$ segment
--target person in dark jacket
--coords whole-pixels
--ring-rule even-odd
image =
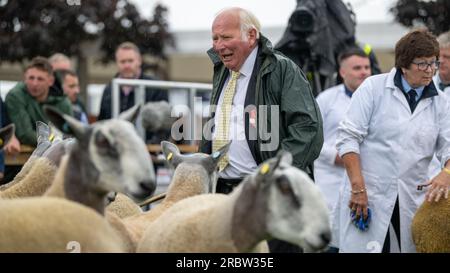
[[[61,69],[57,71],[58,78],[60,78],[62,87],[64,94],[68,97],[72,104],[72,108],[73,112],[75,118],[85,124],[89,124],[87,115],[85,107],[81,100],[79,99],[78,95],[80,92],[80,88],[78,75],[72,70],[66,69]]]
[[[0,150],[0,185],[1,183],[2,185],[5,172],[5,153],[14,155],[19,153],[21,148],[20,143],[15,136],[16,135],[13,135],[9,142],[4,146],[2,150]],[[9,119],[7,115],[6,108],[3,101],[1,97],[0,98],[0,129],[11,123],[10,122]]]
[[[274,51],[270,41],[260,33],[260,25],[256,17],[248,11],[241,8],[228,8],[217,14],[212,26],[213,48],[207,51],[214,65],[213,88],[210,104],[216,111],[211,113],[212,119],[208,124],[212,124],[212,136],[205,135],[200,147],[201,152],[212,153],[231,140],[228,154],[219,164],[219,179],[217,185],[217,193],[229,193],[247,175],[253,172],[261,162],[276,155],[281,148],[293,154],[293,165],[312,175],[312,163],[319,155],[323,142],[322,122],[320,112],[308,82],[300,68],[291,60],[278,52]],[[296,246],[277,240],[269,242],[271,252],[296,252],[301,250]]]
[[[72,109],[71,104],[66,96],[52,95],[51,91],[53,87],[54,79],[53,69],[47,59],[42,57],[35,57],[26,68],[24,74],[24,82],[20,82],[9,91],[6,97],[5,102],[7,113],[12,123],[14,123],[16,128],[16,135],[21,144],[36,146],[37,142],[36,133],[36,121],[40,121],[48,123],[48,119],[43,110],[43,106],[48,105],[57,109],[61,112],[68,115],[72,115]]]
[[[141,67],[142,63],[142,59],[139,48],[134,43],[128,42],[124,42],[118,46],[115,55],[116,64],[118,68],[118,72],[114,78],[132,79],[155,80],[157,79],[143,74]],[[112,81],[105,88],[102,95],[100,110],[97,120],[102,120],[112,118]],[[119,113],[120,113],[130,108],[134,105],[134,86],[120,86],[119,105]],[[168,101],[168,95],[167,91],[153,88],[145,88],[145,102],[154,101]],[[162,140],[152,138],[152,134],[147,131],[147,141],[154,142],[158,143]]]
[[[70,61],[69,57],[64,54],[60,53],[55,53],[48,58],[49,62],[51,65],[53,69],[54,73],[54,83],[51,89],[50,90],[50,95],[57,96],[62,96],[64,95],[64,91],[62,85],[62,79],[61,79],[59,71],[66,70],[71,70],[73,69],[71,59]]]

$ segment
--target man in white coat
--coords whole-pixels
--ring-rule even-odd
[[[343,119],[349,105],[353,93],[367,77],[371,75],[371,67],[370,60],[363,50],[356,48],[350,48],[341,53],[338,59],[339,67],[339,73],[343,80],[343,83],[325,90],[318,95],[317,100],[323,120],[324,142],[321,152],[318,158],[314,163],[314,174],[315,182],[325,196],[330,213],[330,219],[333,219],[333,212],[339,196],[339,188],[345,174],[345,168],[336,148],[336,133],[339,124]],[[333,237],[333,246],[337,248],[337,233]]]
[[[354,94],[347,113],[339,127],[336,141],[338,151],[345,164],[347,175],[343,184],[339,205],[339,246],[341,252],[389,252],[390,244],[388,228],[390,223],[394,226],[396,237],[400,239],[400,251],[405,252],[415,252],[410,229],[413,216],[425,198],[436,201],[443,197],[448,198],[448,191],[450,183],[450,110],[450,105],[444,94],[434,86],[432,78],[439,65],[439,46],[435,36],[424,30],[415,30],[402,37],[397,43],[395,49],[395,67],[388,73],[373,76],[366,79]],[[433,178],[426,194],[416,187],[428,179],[428,166],[434,153],[446,168]],[[371,211],[371,221],[367,230],[362,231],[352,224],[350,212],[355,210],[357,217],[368,218],[368,207]]]
[[[439,45],[440,50],[439,59],[440,63],[438,72],[436,74],[433,78],[436,87],[445,93],[450,100],[450,31],[447,32],[443,33],[437,38]],[[438,174],[442,168],[439,162],[435,156],[430,164],[429,171],[429,175],[430,179]]]

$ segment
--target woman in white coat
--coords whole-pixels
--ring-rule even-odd
[[[367,78],[354,94],[348,111],[338,130],[337,149],[344,162],[348,176],[341,189],[341,197],[339,207],[340,252],[389,252],[389,238],[388,227],[391,222],[399,239],[401,252],[415,252],[410,229],[412,218],[419,205],[423,202],[425,195],[417,186],[427,181],[428,166],[435,152],[438,158],[448,169],[444,169],[432,179],[427,194],[430,199],[437,200],[442,197],[447,198],[450,179],[450,105],[441,91],[437,90],[433,83],[432,78],[438,66],[439,47],[435,37],[425,30],[417,30],[409,33],[399,40],[395,48],[395,68],[389,73],[374,76]],[[367,230],[361,231],[351,222],[350,211],[355,211],[357,216],[368,217],[368,207],[371,211],[371,221]]]

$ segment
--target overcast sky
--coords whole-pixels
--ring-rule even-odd
[[[130,0],[130,2],[135,3],[144,16],[149,17],[157,3],[161,3],[169,8],[169,26],[172,31],[189,30],[202,30],[209,29],[215,14],[223,8],[233,6],[239,6],[248,9],[254,13],[261,22],[263,28],[270,26],[282,26],[286,25],[289,17],[296,5],[296,0]],[[387,11],[397,0],[343,0],[344,3],[351,3],[356,14],[357,23],[368,22],[392,21],[392,15]]]

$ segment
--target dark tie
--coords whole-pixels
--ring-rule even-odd
[[[408,97],[408,101],[411,111],[412,112],[413,112],[416,106],[416,100],[417,92],[413,89],[412,89],[407,93]]]

